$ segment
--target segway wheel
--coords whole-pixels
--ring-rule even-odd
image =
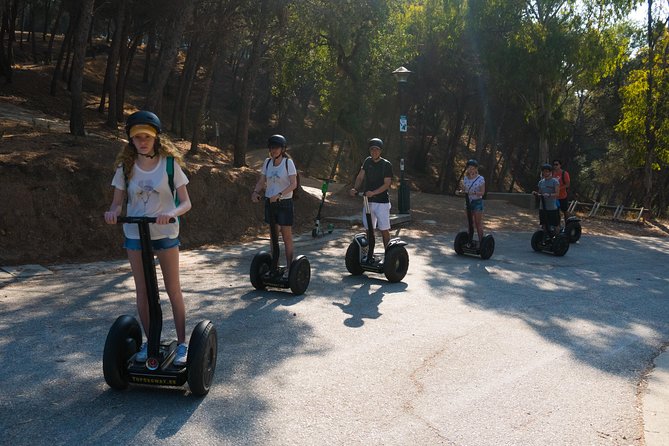
[[[532,249],[535,251],[541,251],[542,243],[544,236],[544,231],[542,230],[538,230],[532,235],[531,242]]]
[[[552,251],[555,256],[564,256],[569,248],[569,240],[567,236],[563,234],[559,234],[555,236],[552,242]]]
[[[306,291],[310,282],[310,264],[306,256],[301,255],[292,261],[289,274],[289,287],[294,295],[301,295]]]
[[[215,371],[217,359],[217,333],[213,324],[209,320],[200,321],[194,329],[190,338],[187,362],[189,388],[194,395],[203,396],[209,392]]]
[[[578,222],[571,222],[566,225],[565,232],[568,238],[570,243],[575,243],[580,239],[582,231],[581,224]]]
[[[388,249],[385,254],[383,267],[385,276],[389,282],[394,283],[399,282],[404,278],[407,273],[409,264],[409,256],[404,246],[393,246]]]
[[[353,275],[359,275],[363,274],[363,270],[360,264],[360,247],[354,240],[349,246],[346,252],[345,261],[346,267],[349,273]]]
[[[260,252],[254,256],[251,264],[250,271],[250,280],[253,287],[258,290],[265,290],[265,284],[263,280],[263,275],[270,271],[271,263],[272,259],[270,254],[266,252]]]
[[[464,253],[464,246],[468,243],[469,239],[469,235],[467,231],[462,231],[457,234],[455,238],[454,244],[454,248],[455,252],[459,255],[463,255]]]
[[[139,350],[142,338],[139,324],[133,316],[123,315],[118,317],[110,329],[106,338],[103,355],[103,372],[106,383],[112,388],[118,390],[122,390],[128,388],[128,379],[127,370],[128,362],[133,355]]]
[[[481,259],[486,260],[490,258],[493,255],[495,247],[495,241],[492,235],[485,235],[481,242],[480,251],[480,255]]]

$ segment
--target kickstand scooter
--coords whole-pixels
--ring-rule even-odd
[[[314,221],[314,227],[312,231],[312,238],[325,236],[325,232],[321,224],[321,214],[325,201],[329,186],[329,184],[334,183],[334,178],[341,155],[344,149],[345,141],[341,143],[338,149],[334,164],[332,166],[329,178],[322,178],[323,182],[321,187],[322,195],[317,215]],[[330,234],[333,232],[334,226],[330,223],[327,227],[327,233]]]
[[[358,193],[363,197],[365,210],[365,215],[367,226],[366,232],[355,235],[346,252],[345,261],[347,270],[353,275],[360,275],[365,272],[383,273],[389,282],[398,282],[402,280],[407,273],[409,264],[409,257],[405,247],[407,243],[403,241],[398,237],[390,239],[386,248],[383,256],[375,257],[374,253],[375,243],[374,229],[372,225],[372,218],[368,198],[362,193]]]
[[[209,392],[216,367],[217,353],[217,332],[211,321],[205,320],[199,322],[192,332],[189,343],[187,362],[185,366],[178,366],[173,363],[176,354],[177,340],[161,341],[162,318],[154,258],[150,236],[149,224],[157,220],[152,217],[119,217],[117,222],[138,224],[142,251],[142,263],[148,296],[150,324],[148,336],[148,356],[145,362],[136,361],[136,354],[142,344],[142,337],[140,325],[134,317],[127,315],[119,316],[109,330],[104,347],[103,360],[103,371],[105,380],[111,388],[119,390],[127,388],[129,383],[149,385],[182,386],[187,382],[192,393],[201,396]]]

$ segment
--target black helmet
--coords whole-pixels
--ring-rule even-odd
[[[469,159],[466,164],[467,167],[471,166],[478,167],[478,163],[477,160],[473,159]]]
[[[383,149],[383,141],[379,138],[373,138],[368,141],[368,148],[375,147],[373,146],[378,147],[381,149]]]
[[[552,171],[552,167],[551,164],[547,163],[544,163],[541,168],[542,171],[547,170],[548,170]]]
[[[138,125],[149,125],[153,127],[159,135],[161,132],[161,124],[160,120],[157,115],[149,111],[142,110],[133,113],[127,118],[125,128],[127,134],[129,135],[131,127]]]
[[[287,142],[285,137],[279,134],[276,134],[269,137],[268,140],[267,146],[269,148],[277,146],[284,148],[287,146]]]

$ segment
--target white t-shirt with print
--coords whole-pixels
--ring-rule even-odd
[[[297,175],[296,168],[292,159],[284,158],[278,166],[275,166],[271,158],[266,158],[262,166],[262,173],[266,178],[266,186],[265,197],[271,197],[286,189],[290,184],[290,175]],[[292,198],[293,192],[291,192],[282,196],[282,199]]]
[[[137,217],[141,216],[152,217],[174,210],[176,207],[169,183],[166,167],[166,158],[161,156],[157,166],[151,171],[142,170],[135,164],[133,168],[133,172],[128,185],[128,201],[126,215]],[[167,238],[176,238],[179,234],[179,223],[177,218],[176,222],[163,225],[153,224],[149,225],[152,240]],[[189,182],[186,176],[177,162],[174,161],[174,184],[175,190]],[[126,190],[126,185],[122,167],[118,166],[111,185],[120,190]],[[139,232],[137,224],[124,224],[124,235],[130,239],[139,239]]]
[[[470,179],[466,174],[463,179],[464,191],[468,193],[470,200],[477,199],[481,199],[481,191],[485,183],[484,177],[480,175],[476,177]]]

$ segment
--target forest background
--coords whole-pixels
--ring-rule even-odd
[[[339,147],[346,146],[336,178],[349,183],[366,151],[366,140],[374,135],[386,141],[384,155],[398,167],[400,156],[406,158],[406,180],[412,189],[435,193],[453,193],[468,158],[478,158],[491,191],[530,191],[535,187],[541,163],[560,158],[572,177],[571,195],[581,200],[646,207],[656,216],[666,216],[669,204],[669,36],[667,29],[669,2],[622,0],[253,0],[0,0],[2,19],[0,31],[0,94],[3,102],[39,111],[69,123],[67,140],[47,126],[3,123],[0,174],[5,197],[14,196],[31,211],[6,203],[0,215],[0,237],[8,253],[35,238],[46,242],[40,227],[58,211],[44,212],[45,204],[104,209],[109,167],[124,137],[123,119],[137,108],[157,111],[167,133],[182,147],[191,173],[210,177],[199,181],[204,193],[224,183],[245,199],[256,173],[247,167],[247,151],[264,147],[268,134],[284,133],[301,170],[326,178]],[[73,257],[80,231],[69,237],[54,258]],[[53,176],[53,187],[30,188],[28,177]],[[98,213],[83,216],[92,234],[99,237]],[[242,201],[227,197],[216,205],[226,210],[245,207]],[[398,82],[392,74],[401,65],[412,71],[407,82]],[[81,175],[92,163],[106,164],[107,170]],[[192,241],[197,245],[213,238],[214,227]],[[6,262],[25,260],[31,256],[0,253]],[[407,133],[399,132],[399,114],[407,116]],[[101,188],[90,188],[91,180],[99,181]],[[66,171],[49,170],[50,163]]]

